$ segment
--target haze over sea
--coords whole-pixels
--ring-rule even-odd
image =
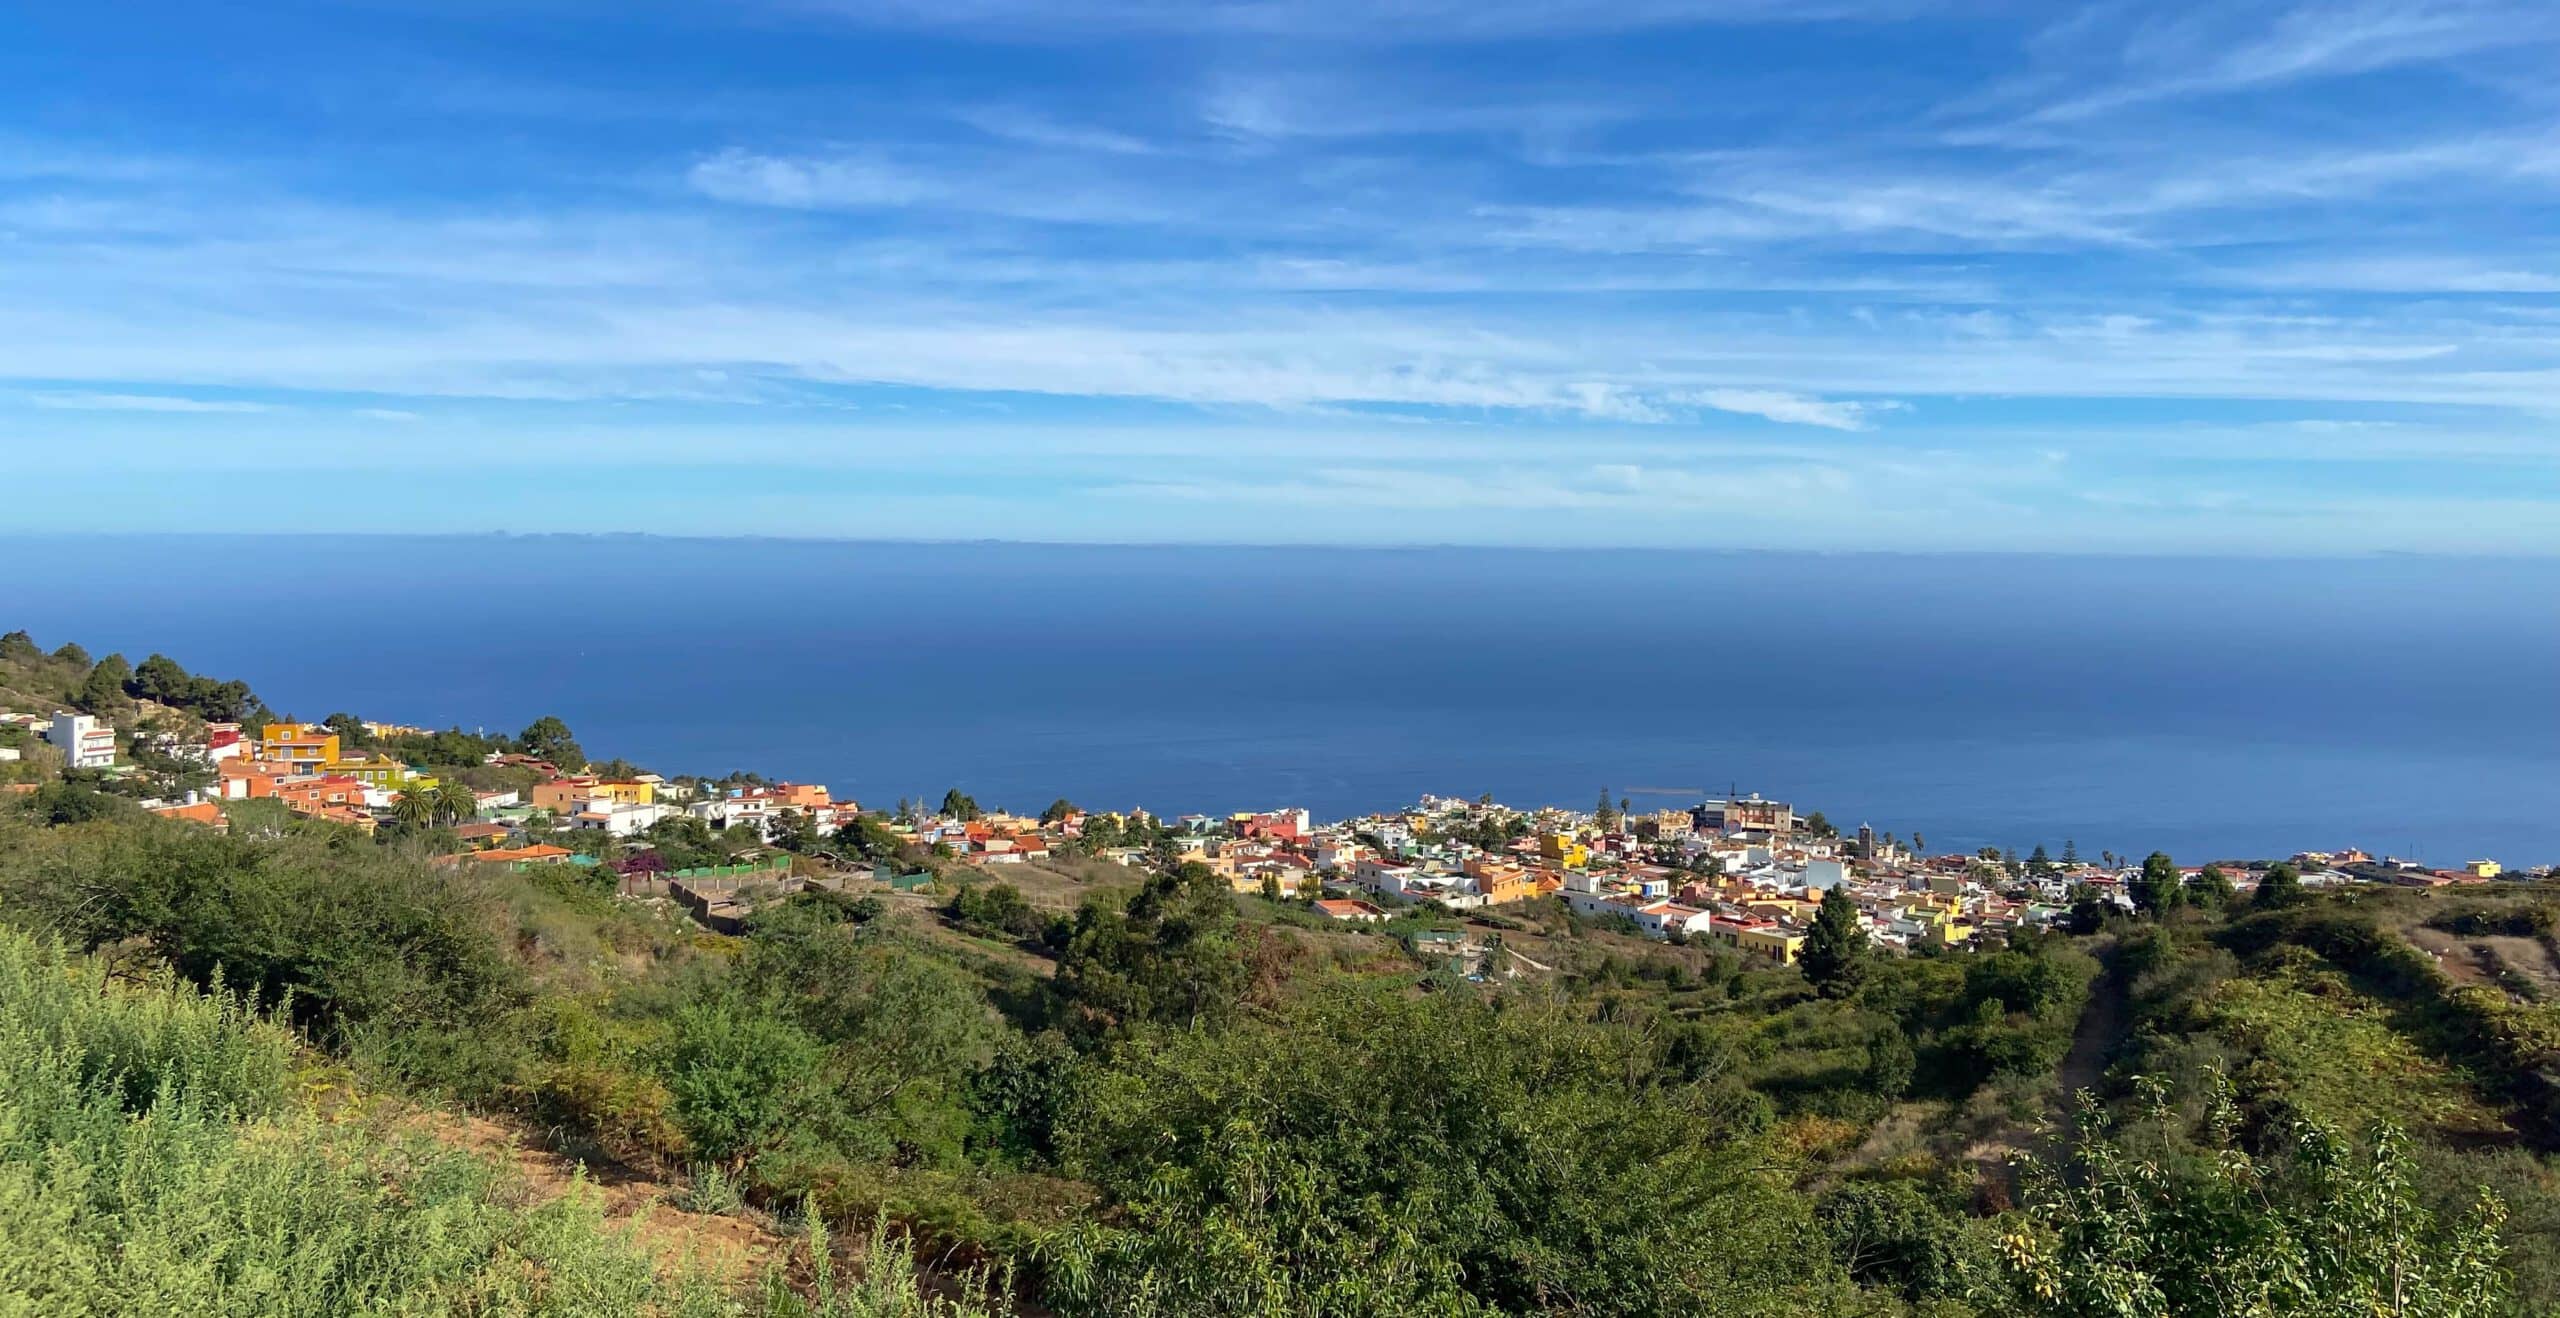
[[[2515,864],[2560,861],[2560,561],[2525,559],[2254,559],[946,544],[625,537],[115,537],[14,537],[0,624],[134,658],[162,650],[198,671],[247,680],[281,712],[506,729],[556,712],[595,756],[622,756],[669,774],[753,769],[883,805],[960,785],[988,805],[1034,811],[1053,799],[1181,813],[1301,804],[1326,817],[1392,807],[1429,792],[1588,808],[1604,787],[1756,791],[1947,847],[2167,849],[2187,862],[2354,844],[2444,864],[2487,855]],[[1640,807],[1690,803],[1686,793],[1638,797]]]

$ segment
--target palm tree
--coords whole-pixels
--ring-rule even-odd
[[[391,807],[391,815],[394,821],[408,828],[421,829],[432,826],[436,818],[438,807],[431,792],[415,788],[398,793]]]
[[[479,806],[477,796],[468,786],[459,782],[450,782],[437,787],[432,794],[435,815],[440,819],[456,825],[476,818]]]

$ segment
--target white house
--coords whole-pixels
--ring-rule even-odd
[[[62,712],[56,714],[46,734],[46,740],[62,752],[67,767],[77,769],[97,769],[110,767],[115,763],[116,753],[115,733],[112,726],[102,726],[91,716]]]
[[[615,837],[630,837],[645,831],[672,812],[666,807],[651,803],[620,802],[598,798],[581,802],[566,822],[572,828],[600,831]]]
[[[1363,856],[1354,863],[1353,880],[1360,886],[1378,894],[1389,896],[1402,896],[1406,888],[1418,875],[1419,871],[1413,866],[1401,864],[1379,857]]]
[[[1666,938],[1673,931],[1689,934],[1705,933],[1712,920],[1709,912],[1669,902],[1653,902],[1634,911],[1631,918],[1650,935]]]

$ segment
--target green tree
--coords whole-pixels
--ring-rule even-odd
[[[134,671],[121,654],[110,654],[95,665],[84,679],[77,702],[84,711],[103,717],[112,717],[130,707],[129,685]]]
[[[1225,880],[1198,862],[1186,862],[1154,877],[1122,907],[1091,899],[1078,910],[1053,980],[1062,999],[1076,1013],[1070,1021],[1090,1028],[1153,1022],[1208,1024],[1224,1020],[1233,1010],[1245,976],[1233,897]]]
[[[2146,914],[2158,917],[2179,906],[2184,900],[2183,879],[2174,862],[2166,853],[2155,851],[2145,858],[2139,877],[2132,883],[2131,894],[2137,909]]]
[[[1856,903],[1842,887],[1834,887],[1825,892],[1800,954],[1799,965],[1807,980],[1825,997],[1843,998],[1855,992],[1868,969],[1869,938],[1860,925]]]
[[[1604,830],[1616,827],[1619,821],[1617,812],[1608,789],[1604,787],[1600,791],[1594,814],[1595,825]]]
[[[2236,898],[2236,891],[2224,871],[2218,865],[2206,864],[2196,877],[2184,884],[2184,899],[2202,909],[2218,911],[2227,908]]]
[[[697,1154],[736,1166],[785,1135],[796,1120],[823,1099],[823,1044],[791,1021],[732,999],[686,1005],[675,1012],[670,1038],[657,1065],[671,1098],[673,1113]]]
[[[469,786],[459,781],[447,781],[435,788],[432,795],[437,822],[455,826],[475,820],[479,809],[478,798]]]
[[[877,863],[894,863],[901,860],[905,849],[904,841],[884,823],[868,816],[860,816],[841,827],[836,834],[836,843],[840,849],[852,856]]]
[[[1804,826],[1809,835],[1820,838],[1837,837],[1837,828],[1821,810],[1815,810],[1804,818]]]
[[[193,694],[194,680],[183,667],[164,654],[154,652],[135,668],[130,686],[131,693],[138,698],[169,704],[185,703]]]
[[[130,819],[139,812],[139,807],[130,800],[103,792],[83,782],[61,781],[42,785],[26,799],[35,817],[51,825],[81,824],[110,819]]]
[[[1901,1099],[1910,1089],[1917,1068],[1917,1053],[1910,1039],[1898,1025],[1889,1023],[1870,1036],[1862,1079],[1867,1091],[1889,1101]]]
[[[44,654],[26,630],[17,629],[0,636],[0,661],[15,663],[31,663],[41,659]],[[84,650],[77,661],[85,669],[90,663]],[[57,651],[56,658],[69,658],[61,652]],[[64,650],[76,648],[66,644]]]
[[[941,816],[965,823],[979,819],[983,813],[973,798],[955,787],[947,790],[939,812]]]
[[[2044,845],[2039,842],[2033,849],[2027,861],[2027,871],[2032,877],[2047,877],[2055,872],[2054,864]]]
[[[1043,824],[1054,825],[1061,823],[1073,816],[1083,813],[1080,808],[1064,797],[1057,799],[1042,811],[1040,819]]]
[[[1673,1077],[1653,1033],[1600,1026],[1557,1006],[1522,1002],[1496,1008],[1461,992],[1413,996],[1394,986],[1343,987],[1290,1002],[1278,1017],[1222,1031],[1144,1029],[1082,1085],[1057,1129],[1065,1169],[1099,1186],[1111,1208],[1050,1235],[1039,1250],[1062,1310],[1083,1313],[1387,1315],[1497,1313],[1789,1315],[1834,1312],[1851,1297],[1836,1267],[1800,1247],[1813,1230],[1804,1200],[1768,1174],[1749,1125],[1758,1106],[1729,1090]]]
[[[1045,921],[1015,886],[1003,882],[990,885],[962,884],[946,904],[946,911],[956,922],[1013,938],[1033,938],[1042,932]]]
[[[341,711],[332,713],[322,720],[322,726],[339,737],[343,748],[353,750],[370,750],[378,744],[377,739],[364,727],[363,722],[351,713]]]
[[[2443,1221],[2419,1198],[2410,1142],[2396,1127],[2381,1126],[2362,1147],[2334,1128],[2297,1118],[2253,1154],[2237,1138],[2241,1123],[2228,1081],[2213,1075],[2203,1135],[2205,1157],[2173,1159],[2130,1146],[2094,1104],[2084,1108],[2084,1137],[2069,1169],[2029,1163],[2027,1222],[2000,1242],[2022,1313],[2042,1318],[2183,1318],[2186,1314],[2282,1318],[2484,1318],[2509,1312],[2498,1229],[2505,1209],[2485,1191],[2467,1217]],[[2148,1078],[2137,1081],[2156,1142],[2178,1139],[2165,1086]]]
[[[1814,1213],[1833,1255],[1854,1280],[1869,1286],[1889,1288],[1911,1301],[1959,1297],[1974,1289],[1973,1274],[1995,1266],[1961,1215],[1933,1203],[1921,1189],[1908,1181],[1849,1181],[1820,1196]]]
[[[2117,909],[2112,901],[2100,894],[2099,890],[2086,882],[2073,885],[2069,895],[2068,932],[2078,935],[2087,935],[2099,932],[2109,914]]]
[[[920,1156],[955,1156],[968,1125],[961,1099],[973,1075],[992,1055],[996,1027],[985,998],[968,972],[901,939],[878,936],[868,922],[840,918],[860,912],[797,902],[756,923],[741,976],[746,990],[824,1046],[818,1074],[827,1098],[804,1107],[810,1138],[856,1159],[886,1158],[902,1149]]]
[[[2277,862],[2269,867],[2259,884],[2253,897],[2253,905],[2259,909],[2276,909],[2300,903],[2305,895],[2298,869],[2289,862]]]
[[[2065,867],[2077,868],[2080,864],[2080,858],[2076,848],[2076,841],[2066,838],[2061,856],[2061,862]]]
[[[390,811],[392,820],[407,830],[416,831],[433,827],[437,821],[439,810],[435,795],[432,790],[414,787],[399,793],[394,797]]]
[[[815,822],[808,813],[795,809],[784,810],[776,822],[772,837],[773,845],[784,851],[796,854],[804,854],[818,849],[822,841],[822,836]]]
[[[548,762],[564,771],[574,772],[585,767],[586,757],[565,722],[557,717],[546,715],[529,724],[515,740],[515,748],[520,752]]]

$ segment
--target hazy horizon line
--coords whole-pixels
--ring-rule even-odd
[[[2332,562],[2383,561],[2560,563],[2560,545],[2547,552],[2432,551],[2401,549],[2242,552],[2226,550],[2188,552],[2087,549],[1881,548],[1843,549],[1686,545],[1557,545],[1438,541],[1426,542],[1012,539],[993,537],[912,537],[688,533],[619,530],[609,531],[420,530],[412,531],[0,530],[0,541],[291,540],[348,540],[363,541],[642,540],[672,543],[1096,550],[1238,550],[1327,553],[1449,552],[1512,554],[1638,554],[1703,557],[2091,560],[2130,561]]]

